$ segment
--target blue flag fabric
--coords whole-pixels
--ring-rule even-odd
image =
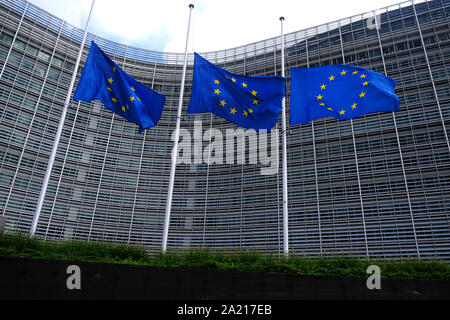
[[[89,53],[84,68],[73,99],[88,102],[94,100],[98,100],[102,102],[106,108],[139,126],[139,133],[148,128],[155,126],[159,120],[166,100],[165,96],[151,89],[145,85],[137,81],[122,70],[92,41]]]
[[[255,76],[253,77],[233,74],[217,66],[195,53],[193,83],[191,97],[187,113],[201,113],[210,112],[231,122],[240,126],[258,131],[262,129],[269,131],[277,122],[279,114],[282,108],[282,100],[285,95],[286,87],[285,78],[276,76]]]
[[[326,117],[333,117],[340,120],[352,119],[365,114],[376,112],[394,112],[400,110],[400,99],[395,95],[394,90],[396,82],[390,78],[368,69],[350,65],[330,65],[322,67],[303,69],[291,68],[291,90],[290,113],[290,125],[305,124],[315,119]]]

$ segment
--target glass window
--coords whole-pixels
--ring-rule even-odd
[[[38,55],[38,59],[48,62],[49,62],[50,58],[50,55],[43,51],[39,51]]]
[[[64,65],[65,69],[69,71],[73,71],[74,69],[74,64],[67,61],[66,61]]]
[[[7,44],[8,45],[10,45],[12,42],[13,37],[5,33],[1,33],[3,34],[0,34],[0,41],[1,41]]]
[[[8,62],[8,63],[12,64],[16,66],[19,66],[21,61],[22,55],[18,54],[19,53],[12,52],[9,57]]]
[[[22,64],[22,68],[27,70],[32,71],[34,65],[34,61],[27,57],[24,57]]]
[[[38,63],[37,65],[36,63],[35,69],[34,67],[33,73],[39,76],[44,77],[46,72],[46,66],[45,68],[42,64]]]
[[[52,61],[52,65],[59,67],[62,67],[63,61],[63,60],[57,57],[53,57]]]
[[[17,39],[16,39],[13,46],[16,49],[22,51],[26,50],[25,49],[26,44],[23,42]]]
[[[36,57],[38,53],[38,49],[34,48],[34,47],[29,45],[28,47],[27,45],[26,52],[26,53],[34,57]]]

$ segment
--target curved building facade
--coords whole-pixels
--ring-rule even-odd
[[[289,106],[289,67],[301,68],[343,63],[361,66],[389,76],[397,81],[396,91],[402,102],[400,112],[371,114],[347,122],[326,118],[308,124],[287,127],[289,205],[289,246],[292,253],[311,256],[343,254],[371,258],[395,258],[410,257],[450,259],[450,146],[448,138],[450,125],[450,0],[433,0],[413,3],[407,2],[286,35],[287,106]],[[120,66],[133,77],[165,95],[167,99],[159,125],[138,135],[136,126],[111,113],[98,102],[89,104],[71,101],[36,234],[43,239],[87,239],[144,245],[150,249],[159,250],[161,245],[177,109],[184,55],[137,49],[89,34],[78,74],[78,80],[89,49],[88,45],[92,39]],[[28,232],[31,223],[83,32],[77,28],[23,0],[0,0],[0,214],[6,217],[6,231]],[[283,247],[282,188],[281,160],[281,150],[275,148],[281,136],[268,136],[267,156],[272,155],[272,162],[250,162],[252,142],[250,136],[243,145],[233,141],[234,163],[207,160],[212,133],[238,129],[235,125],[210,114],[186,115],[192,84],[193,56],[189,54],[181,125],[183,140],[192,144],[190,160],[177,165],[168,243],[168,249],[204,247],[225,250],[258,250],[280,253]],[[281,43],[278,37],[231,49],[201,54],[207,59],[233,73],[249,75],[281,75]],[[268,174],[261,173],[275,162],[276,170]],[[282,131],[280,122],[273,132]]]

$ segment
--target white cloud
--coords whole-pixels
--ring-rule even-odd
[[[90,31],[111,40],[148,49],[163,50],[169,52],[184,52],[189,11],[188,4],[192,2],[195,6],[192,13],[192,18],[189,51],[205,52],[231,48],[280,35],[280,16],[285,16],[284,31],[287,33],[329,22],[389,5],[397,2],[397,0],[382,0],[372,1],[346,0],[299,1],[285,0],[229,0],[225,1],[209,0],[161,0],[157,1],[139,0],[96,0]],[[64,19],[80,27],[84,27],[92,0],[31,0],[31,2]]]
[[[109,36],[114,36],[129,44],[143,44],[140,46],[148,48],[149,37],[157,38],[164,37],[161,41],[168,41],[170,37],[174,36],[172,31],[170,25],[177,22],[179,19],[177,10],[171,10],[172,7],[181,7],[184,1],[183,0],[173,1],[161,1],[161,3],[156,5],[154,1],[142,0],[132,0],[128,1],[118,0],[101,0],[96,2],[95,7],[96,14],[93,17],[93,27],[96,29]]]
[[[31,0],[30,2],[47,11],[52,14],[65,20],[78,27],[85,26],[91,4],[91,0],[79,0],[75,1],[69,0],[60,1],[50,0]]]
[[[194,9],[193,16],[192,45],[193,49],[200,52],[205,51],[212,51],[231,48],[269,38],[279,36],[281,32],[279,17],[284,16],[284,32],[288,33],[370,11],[397,2],[397,0],[381,0],[373,1],[343,0],[339,1],[333,0],[309,1],[275,0],[245,0],[209,1],[204,0],[199,2],[203,4],[203,10],[198,12]],[[179,52],[184,51],[187,24],[185,25],[181,33],[166,46],[166,50]]]

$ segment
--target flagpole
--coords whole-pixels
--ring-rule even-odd
[[[67,94],[63,108],[59,124],[55,138],[47,167],[39,197],[36,207],[30,231],[30,236],[34,236],[36,231],[47,189],[59,142],[64,124],[68,108],[70,102],[71,96],[83,50],[93,10],[95,4],[95,0],[92,0],[92,2],[89,14],[84,33],[83,39],[80,45],[78,55]]]
[[[289,252],[288,229],[288,196],[287,173],[287,154],[286,131],[286,111],[285,96],[282,101],[282,175],[283,197],[283,247],[285,256],[288,256]],[[281,63],[282,77],[285,77],[285,70],[284,47],[284,40],[283,25],[284,17],[280,17],[281,25]]]
[[[167,249],[168,231],[169,231],[170,217],[172,203],[172,199],[176,166],[177,157],[178,153],[178,144],[180,128],[181,115],[183,99],[184,91],[185,78],[187,65],[187,55],[189,36],[190,27],[192,10],[195,6],[193,4],[189,4],[190,11],[189,12],[188,26],[187,33],[185,50],[183,70],[181,84],[178,107],[178,111],[177,116],[174,142],[174,146],[172,152],[171,158],[172,160],[167,200],[164,226],[162,244],[162,251],[165,253]]]

